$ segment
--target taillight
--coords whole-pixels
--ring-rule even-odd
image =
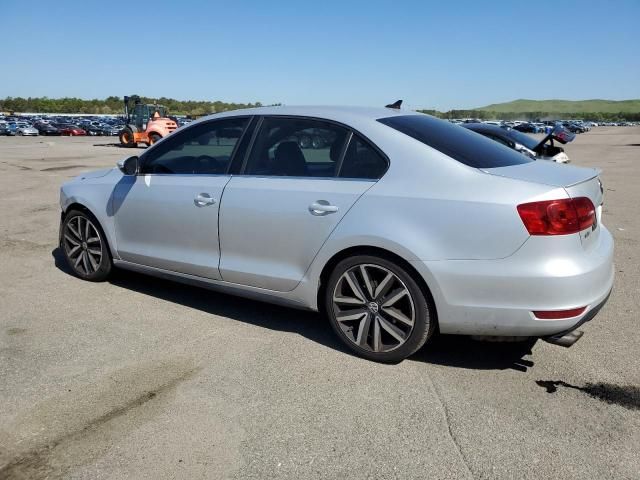
[[[552,200],[527,203],[516,206],[518,212],[530,235],[563,235],[576,233],[593,226],[596,220],[594,205],[588,197],[577,197],[579,198]]]
[[[571,318],[581,315],[585,311],[587,307],[582,307],[568,310],[546,311],[533,311],[534,316],[539,319],[548,320],[557,320]]]

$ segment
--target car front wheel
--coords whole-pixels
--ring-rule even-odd
[[[96,219],[91,214],[73,209],[64,217],[61,234],[61,245],[66,261],[76,276],[89,281],[104,281],[109,275],[112,268],[112,261],[104,233]]]
[[[423,346],[435,329],[435,314],[425,293],[410,273],[392,261],[382,257],[363,255],[348,258],[339,262],[330,276],[325,293],[325,309],[334,330],[342,341],[358,355],[371,360],[390,363],[398,362],[411,355]]]

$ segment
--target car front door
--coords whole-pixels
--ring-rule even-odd
[[[212,121],[195,125],[164,140],[142,157],[139,174],[135,176],[124,176],[114,190],[112,209],[114,214],[118,255],[122,260],[142,265],[213,279],[220,279],[218,267],[219,259],[218,216],[220,201],[224,189],[230,178],[228,171],[235,148],[246,127],[249,119],[244,117]]]
[[[241,175],[233,176],[225,189],[220,212],[220,230],[221,250],[220,273],[224,281],[279,291],[291,291],[299,283],[322,245],[350,208],[386,169],[386,160],[378,154],[384,165],[382,172],[371,177],[371,173],[349,167],[346,163],[357,163],[357,138],[344,126],[313,119],[274,116],[263,119]],[[341,171],[352,168],[349,178],[337,178]]]

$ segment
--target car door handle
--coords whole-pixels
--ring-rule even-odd
[[[338,211],[338,207],[330,204],[327,200],[318,200],[309,205],[309,212],[313,215],[317,216],[321,216],[326,215],[330,213],[334,213]]]
[[[210,196],[209,194],[205,193],[201,193],[195,196],[194,203],[198,206],[205,206],[212,205],[216,203],[216,199]]]

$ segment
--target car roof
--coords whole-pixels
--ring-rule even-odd
[[[236,110],[223,112],[203,117],[200,121],[230,116],[249,115],[264,115],[299,116],[314,117],[347,123],[370,120],[373,121],[379,119],[393,116],[412,115],[422,115],[417,112],[380,107],[331,106],[269,106]]]

